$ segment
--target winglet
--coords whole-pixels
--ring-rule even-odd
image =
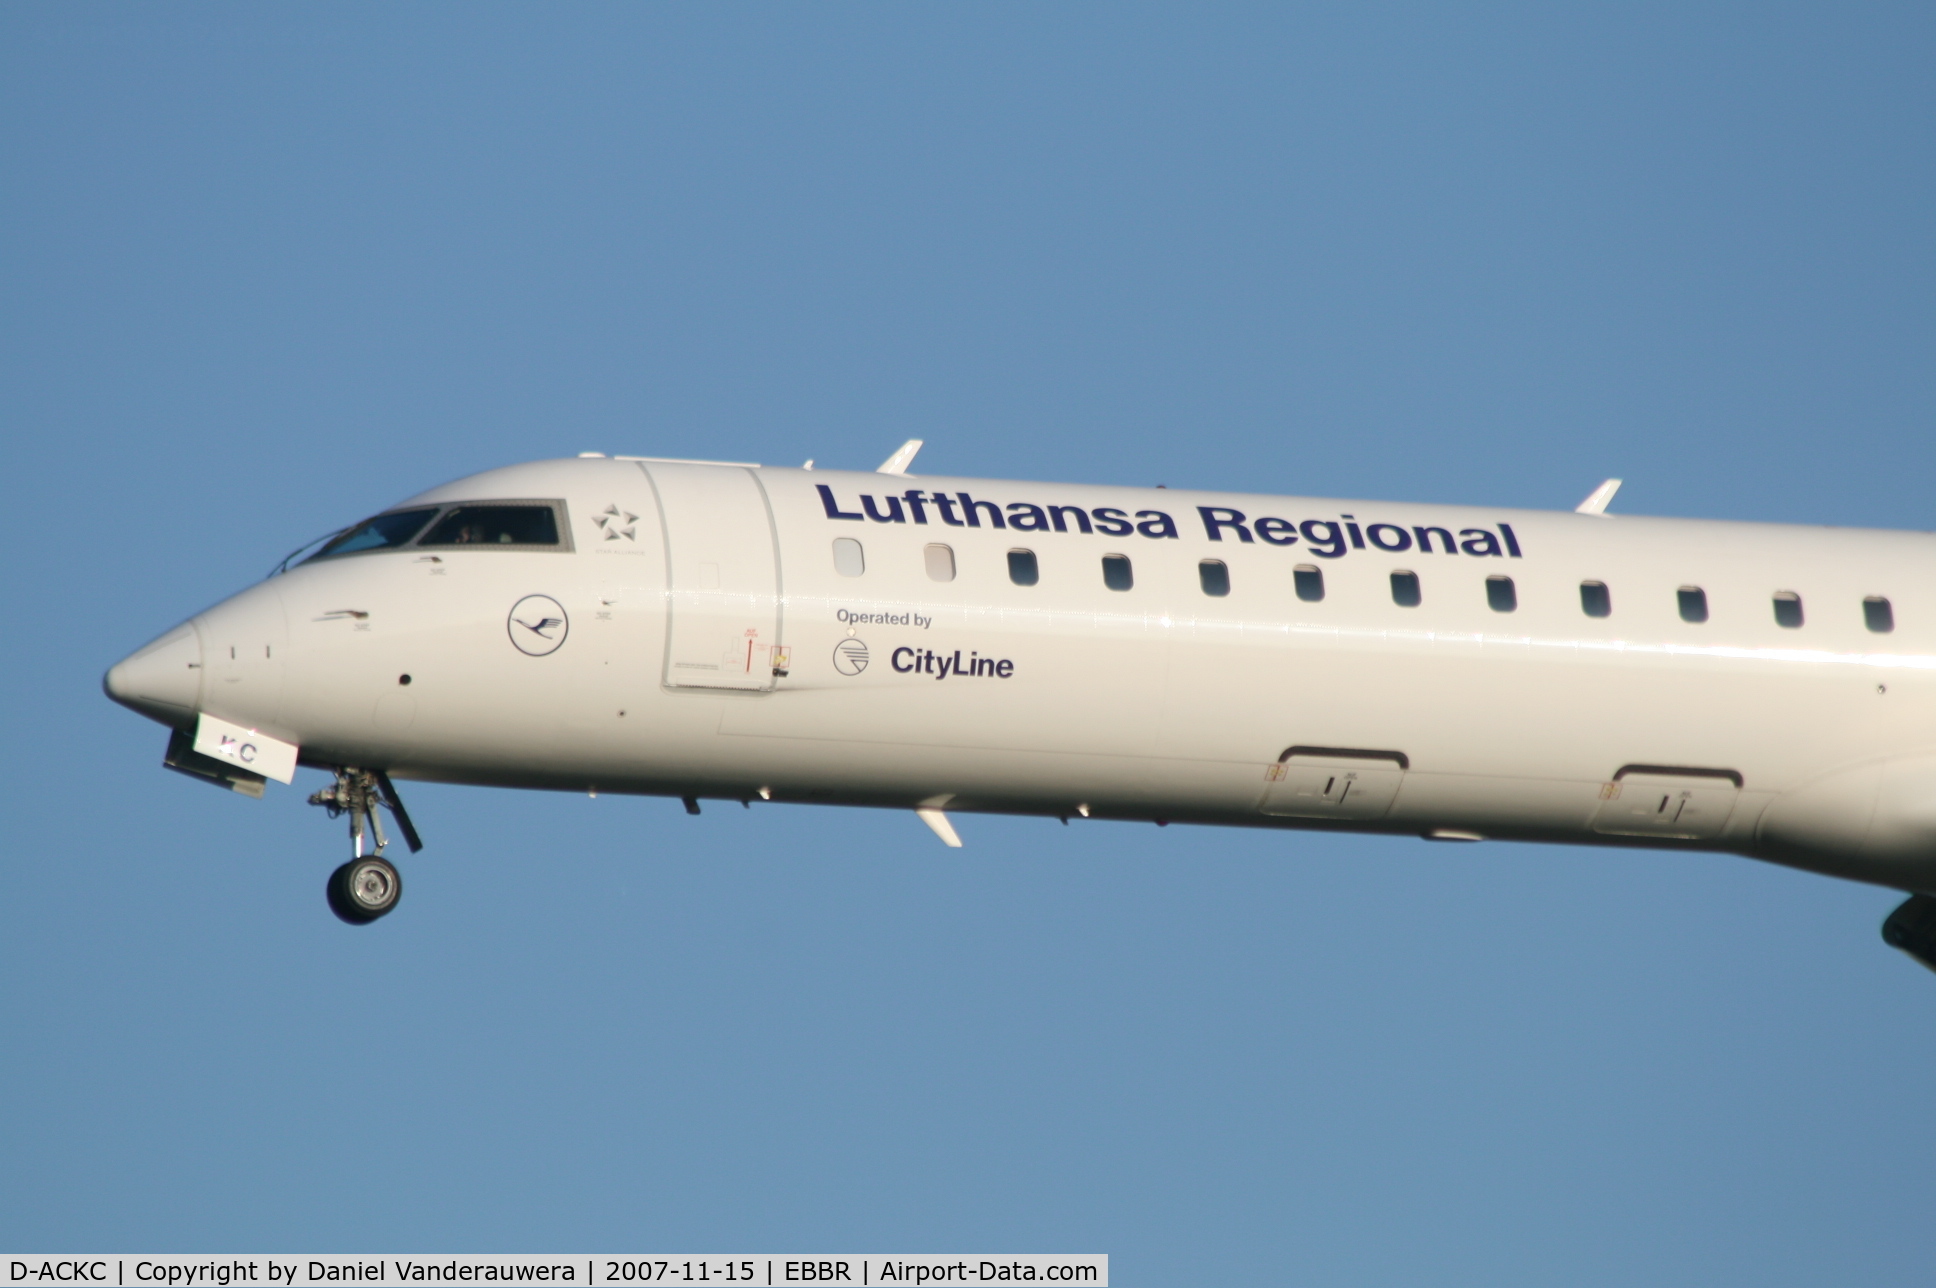
[[[917,454],[923,445],[923,439],[909,439],[878,468],[876,472],[893,475],[905,475]]]
[[[1576,513],[1595,515],[1604,515],[1609,505],[1624,481],[1618,478],[1609,478],[1603,482],[1575,508]]]

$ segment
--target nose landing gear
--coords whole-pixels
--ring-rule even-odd
[[[1890,946],[1900,949],[1932,970],[1936,970],[1936,898],[1926,894],[1917,894],[1910,897],[1887,918],[1882,928],[1882,937]]]
[[[333,872],[326,886],[326,897],[331,910],[340,920],[352,925],[368,924],[391,911],[400,899],[402,884],[398,870],[380,855],[373,854],[344,863]]]
[[[392,911],[401,898],[402,876],[383,855],[388,843],[377,806],[389,807],[411,852],[421,851],[422,843],[386,773],[339,766],[334,783],[311,796],[309,803],[325,808],[331,818],[348,815],[353,858],[333,871],[325,888],[330,909],[340,920],[353,925],[368,924]],[[366,835],[374,843],[372,852],[364,854]]]

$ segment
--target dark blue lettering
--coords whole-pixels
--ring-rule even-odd
[[[1352,547],[1358,549],[1365,549],[1366,545],[1357,522],[1346,522],[1345,526],[1350,538]],[[1342,519],[1349,521],[1356,516],[1348,515],[1341,515]]]
[[[904,495],[913,514],[915,523],[919,525],[927,525],[927,520],[925,509],[925,495],[918,489],[909,489]]]
[[[1015,673],[1013,660],[984,657],[976,650],[955,649],[947,652],[905,646],[894,649],[890,656],[890,664],[895,672],[903,674],[920,674],[932,676],[937,682],[952,678],[987,677],[1009,678]]]
[[[1269,544],[1287,546],[1295,543],[1298,539],[1296,525],[1280,518],[1264,517],[1256,520],[1253,525],[1257,536]]]
[[[953,509],[954,501],[944,493],[936,492],[931,495],[931,500],[937,507],[944,523],[953,526],[963,526],[962,521],[956,517]]]
[[[888,510],[885,515],[877,511],[875,500],[871,495],[863,494],[862,498],[867,517],[877,522],[904,523],[905,519],[899,498],[890,495],[886,499]]]
[[[1314,554],[1324,558],[1340,558],[1346,553],[1345,538],[1338,523],[1330,521],[1307,520],[1302,523],[1300,531]]]
[[[1049,527],[1047,516],[1039,506],[1027,503],[1010,503],[1007,508],[1011,513],[1010,526],[1017,530],[1030,531],[1048,531]]]
[[[1091,511],[1101,532],[1113,536],[1125,536],[1133,533],[1133,526],[1124,510],[1102,506]]]
[[[1443,552],[1455,555],[1459,553],[1452,534],[1447,529],[1439,527],[1421,527],[1415,526],[1412,530],[1417,537],[1419,550],[1423,553],[1433,553],[1432,534],[1437,533],[1443,544]]]
[[[1094,532],[1088,515],[1082,508],[1070,506],[1049,506],[1049,513],[1055,531],[1062,532],[1068,531],[1063,520],[1066,513],[1074,516],[1081,531],[1086,534]]]
[[[1222,542],[1222,529],[1228,527],[1235,531],[1243,543],[1250,543],[1254,540],[1251,533],[1245,525],[1245,515],[1241,511],[1226,507],[1198,506],[1198,510],[1205,527],[1206,534],[1211,541]]]
[[[1461,536],[1466,539],[1462,542],[1462,549],[1467,555],[1482,556],[1505,557],[1494,534],[1488,530],[1473,528],[1461,529]]]
[[[1178,539],[1179,535],[1171,516],[1163,512],[1152,510],[1142,510],[1137,512],[1136,517],[1145,521],[1137,524],[1137,531],[1146,537]]]
[[[979,520],[979,511],[986,510],[994,528],[1005,529],[1007,525],[1001,510],[997,504],[985,501],[974,501],[966,491],[957,494],[968,526],[977,528],[981,526]]]
[[[845,512],[839,509],[831,489],[828,485],[818,484],[816,488],[822,500],[826,516],[831,519],[854,520],[863,520],[863,515],[857,512]]]
[[[1511,557],[1516,558],[1522,557],[1522,553],[1516,539],[1514,532],[1509,524],[1503,522],[1499,524],[1500,531],[1504,538],[1508,550]]]
[[[1381,550],[1389,552],[1401,552],[1411,549],[1412,537],[1403,527],[1386,523],[1379,523],[1368,526],[1367,532],[1371,545]],[[1388,538],[1381,538],[1381,531],[1393,534]]]

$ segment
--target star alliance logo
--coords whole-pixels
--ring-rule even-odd
[[[635,540],[637,515],[620,509],[617,505],[613,504],[602,513],[594,517],[594,522],[604,533],[604,540],[609,541],[622,537],[629,541]]]

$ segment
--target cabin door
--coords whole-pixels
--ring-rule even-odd
[[[754,470],[739,466],[644,462],[657,495],[667,543],[670,597],[664,684],[675,687],[770,691],[773,687],[780,627],[779,576],[775,531],[767,500]]]
[[[1408,760],[1402,753],[1332,748],[1292,747],[1273,765],[1266,767],[1266,790],[1259,806],[1260,812],[1271,816],[1363,820],[1382,818],[1390,809],[1403,779]]]
[[[1703,840],[1719,837],[1740,795],[1740,776],[1730,771],[1635,766],[1622,769],[1602,790],[1600,806],[1592,823],[1593,831],[1604,834]]]

